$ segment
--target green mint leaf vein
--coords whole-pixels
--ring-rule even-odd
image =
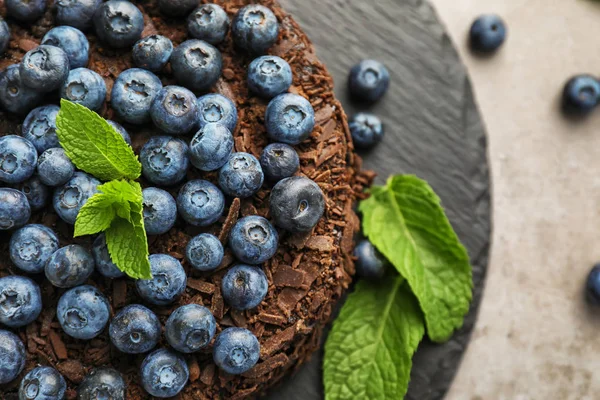
[[[407,391],[412,365],[412,357],[422,339],[425,330],[423,318],[418,303],[401,277],[396,276],[376,282],[360,281],[347,299],[338,317],[335,321],[326,343],[323,372],[326,400],[367,399],[373,400],[402,399]]]
[[[395,267],[401,276],[405,278],[417,299],[424,314],[429,338],[436,342],[443,342],[449,339],[454,330],[462,326],[464,317],[469,309],[472,293],[472,272],[467,252],[460,242],[445,214],[438,197],[426,182],[414,176],[404,175],[389,177],[386,187],[373,187],[369,198],[361,202],[359,208],[363,216],[363,232],[377,248]]]
[[[77,216],[74,233],[74,237],[97,234],[104,231],[109,228],[116,215],[112,200],[104,194],[100,193],[97,193],[89,199],[80,210]]]
[[[94,112],[80,105],[63,99],[61,103],[61,108],[57,118],[57,135],[61,145],[76,167],[92,175],[101,180],[107,181],[124,178],[133,180],[138,178],[141,173],[141,165],[133,150],[124,140],[104,119]]]

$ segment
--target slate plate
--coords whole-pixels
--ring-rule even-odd
[[[491,223],[489,181],[485,131],[474,100],[468,75],[432,6],[424,0],[379,0],[375,1],[353,0],[280,0],[286,10],[292,14],[316,45],[318,55],[333,75],[337,84],[336,93],[349,115],[365,108],[349,102],[345,84],[348,71],[353,64],[363,58],[374,58],[383,62],[391,72],[392,84],[386,98],[370,110],[381,116],[386,124],[386,138],[374,151],[364,155],[365,166],[379,173],[378,182],[382,183],[388,175],[398,173],[413,173],[427,180],[440,196],[455,229],[468,250],[472,260],[475,286],[473,305],[463,327],[449,342],[442,345],[423,343],[416,354],[408,399],[427,400],[443,398],[455,375],[475,322],[487,266]],[[270,400],[323,400],[321,376],[322,354],[315,354],[310,362],[266,397]]]

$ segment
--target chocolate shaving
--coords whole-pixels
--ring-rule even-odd
[[[284,317],[280,315],[271,314],[263,312],[263,313],[258,314],[257,318],[261,321],[262,321],[269,324],[281,326],[285,324],[287,322],[287,318]]]
[[[270,372],[274,369],[279,367],[283,365],[288,361],[288,356],[284,353],[280,353],[276,355],[257,365],[253,368],[247,372],[243,374],[244,377],[251,378],[257,378],[265,375]]]
[[[63,360],[67,359],[68,355],[67,350],[64,343],[59,335],[53,330],[51,330],[49,336],[52,347],[58,359]]]
[[[212,385],[214,381],[215,369],[215,365],[213,364],[208,364],[202,371],[200,377],[200,381],[206,385]]]
[[[333,238],[328,236],[313,236],[308,239],[306,243],[306,247],[312,250],[316,250],[320,252],[332,252],[335,248],[333,242]]]
[[[265,359],[269,356],[280,350],[288,343],[293,340],[294,336],[296,332],[296,327],[297,326],[293,325],[288,328],[282,331],[277,332],[276,334],[265,340],[260,349],[262,359]]]
[[[127,292],[127,286],[126,281],[120,279],[113,282],[113,296],[112,300],[114,308],[118,309],[122,307],[126,304]]]
[[[334,110],[330,105],[326,105],[315,112],[315,124],[318,125],[322,125],[329,121],[332,118]]]
[[[233,226],[237,221],[239,213],[240,207],[240,198],[235,198],[232,202],[227,215],[226,219],[223,224],[221,231],[218,237],[221,243],[225,245],[229,235],[229,233]]]
[[[215,285],[211,283],[201,280],[192,278],[188,278],[187,281],[187,286],[199,292],[207,294],[213,294],[215,291]]]
[[[57,365],[56,367],[61,374],[67,379],[73,383],[78,384],[82,381],[84,377],[86,372],[81,362],[77,360],[69,359]]]
[[[198,364],[198,362],[195,356],[191,356],[188,362],[189,375],[189,379],[191,382],[195,382],[200,376],[200,368]]]
[[[299,270],[291,269],[293,268],[283,265],[285,266],[281,266],[273,276],[273,283],[277,286],[290,287],[299,288],[303,283],[305,278],[303,272]]]

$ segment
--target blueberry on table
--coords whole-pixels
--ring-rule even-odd
[[[191,225],[204,227],[210,225],[218,220],[223,214],[225,203],[225,199],[223,194],[213,183],[203,180],[193,180],[187,182],[180,190],[176,200],[178,211],[182,218]]]
[[[123,48],[131,46],[140,39],[144,26],[144,18],[140,10],[134,4],[129,1],[119,0],[111,0],[101,4],[96,11],[93,18],[96,33],[100,40],[114,48]]]
[[[260,54],[265,53],[277,40],[279,32],[279,24],[275,15],[270,9],[264,6],[254,4],[243,7],[234,16],[231,28],[233,40],[238,47],[251,53]]]
[[[43,93],[35,89],[27,87],[23,82],[20,71],[20,64],[14,64],[9,66],[0,73],[0,103],[5,110],[20,115],[25,114],[38,105],[41,101],[43,97]]]
[[[186,16],[189,13],[198,5],[198,0],[158,0],[158,6],[161,11],[169,16],[176,17]]]
[[[0,330],[0,384],[6,384],[14,380],[21,372],[25,366],[26,358],[25,347],[19,337],[10,331]]]
[[[77,339],[88,340],[98,336],[104,329],[109,320],[110,308],[107,299],[99,290],[92,286],[88,285],[84,285],[70,289],[61,296],[58,302],[57,309],[57,316],[60,324],[65,333],[72,337]]]
[[[69,224],[74,225],[79,211],[87,201],[91,197],[97,192],[97,186],[101,184],[97,179],[83,172],[77,171],[73,176],[66,184],[55,189],[53,197],[53,205],[54,209],[60,218]]]
[[[37,162],[37,151],[32,142],[20,136],[14,135],[0,136],[0,182],[11,184],[23,182],[31,177],[34,173]]]
[[[349,125],[350,130],[353,141],[356,147],[365,149],[373,146],[382,140],[384,133],[384,128],[380,118],[373,114],[367,113],[360,113],[355,115]]]
[[[188,153],[189,151],[188,145],[183,141],[169,136],[154,136],[144,144],[141,150],[139,158],[142,165],[142,172],[145,178],[155,184],[165,186],[171,186],[180,182],[185,178],[189,165]]]
[[[213,45],[217,45],[224,41],[229,30],[230,22],[229,17],[221,6],[214,4],[202,4],[197,8],[188,16],[187,23],[188,32],[191,37],[205,41]]]
[[[62,147],[48,148],[38,157],[37,170],[37,174],[41,182],[46,185],[53,187],[63,185],[71,179],[75,172],[75,167],[67,155]]]
[[[280,143],[273,143],[266,146],[261,154],[260,163],[265,176],[267,180],[274,183],[286,178],[290,177],[299,169],[300,165],[299,157],[294,148],[286,144]]]
[[[212,93],[202,96],[197,99],[198,116],[199,128],[201,129],[206,125],[212,123],[218,123],[225,126],[233,133],[236,127],[238,118],[237,109],[232,100],[220,94]]]
[[[490,14],[486,14],[478,17],[473,23],[470,29],[469,36],[469,40],[472,50],[483,53],[490,53],[495,51],[504,43],[506,36],[506,26],[503,20],[498,15]]]
[[[27,197],[21,191],[10,188],[4,188],[0,187],[0,230],[7,230],[20,227],[27,223],[31,215],[31,209]]]
[[[170,345],[176,350],[183,353],[193,353],[205,347],[210,343],[214,336],[216,331],[216,322],[214,317],[208,308],[195,304],[189,304],[178,308],[171,314],[166,323],[165,328],[165,336]]]
[[[381,279],[385,273],[388,263],[384,256],[367,240],[361,240],[354,249],[354,255],[357,259],[355,265],[357,274],[361,277],[368,279]]]
[[[37,319],[42,309],[42,298],[40,288],[34,281],[29,278],[21,276],[7,276],[0,279],[0,324],[12,328],[17,328],[27,325]]]
[[[258,361],[260,354],[260,345],[255,335],[247,329],[241,328],[233,327],[224,329],[218,336],[215,342],[213,350],[213,360],[218,367],[229,374],[241,374],[251,369]]]
[[[92,245],[92,253],[97,271],[104,277],[112,279],[119,278],[125,276],[125,273],[120,270],[112,261],[108,249],[104,233],[97,236]]]
[[[104,79],[97,73],[87,68],[77,68],[70,71],[60,90],[60,96],[65,99],[83,106],[91,110],[97,111],[100,110],[106,98],[107,90]]]
[[[171,66],[173,73],[180,85],[184,86],[196,92],[206,91],[214,85],[221,75],[222,69],[222,56],[218,49],[204,41],[193,39],[181,43],[174,51],[171,57]]]
[[[113,85],[111,96],[111,106],[118,116],[127,122],[134,124],[142,124],[150,121],[150,108],[153,100],[156,95],[162,88],[162,83],[156,75],[149,71],[138,68],[131,68],[120,73]]]
[[[50,193],[49,192],[49,188],[43,184],[37,175],[33,175],[32,177],[24,182],[20,183],[17,188],[26,196],[32,211],[38,211],[46,207]]]
[[[224,255],[224,250],[222,245],[216,236],[206,233],[202,233],[192,238],[188,243],[186,247],[186,258],[193,268],[203,272],[215,270],[222,262]]]
[[[171,40],[161,35],[150,35],[141,39],[134,44],[132,52],[132,56],[134,63],[137,67],[156,72],[162,70],[168,62],[170,58],[174,48]]]
[[[277,232],[268,220],[260,216],[248,216],[238,220],[233,227],[229,236],[229,245],[236,258],[242,262],[254,265],[263,263],[272,257],[276,253],[278,245],[278,236]]]
[[[187,279],[185,271],[179,261],[173,257],[165,254],[154,254],[149,257],[151,271],[153,278],[149,280],[137,280],[136,285],[139,295],[146,301],[155,305],[168,305],[177,299],[185,291]]]
[[[150,113],[155,126],[167,134],[182,135],[189,133],[196,124],[197,116],[196,96],[189,90],[180,86],[166,86],[158,92],[152,102]]]
[[[84,67],[88,64],[89,56],[89,42],[87,38],[79,29],[69,26],[57,26],[46,33],[42,40],[41,44],[59,47],[67,54],[69,61],[70,68],[72,69]]]
[[[175,225],[177,214],[177,208],[175,200],[171,194],[164,190],[153,187],[148,187],[143,190],[143,213],[145,230],[148,235],[159,235],[167,232]]]
[[[125,399],[126,384],[121,374],[115,369],[103,367],[94,369],[84,378],[78,388],[78,400],[101,400],[103,396],[108,400],[118,400]]]
[[[219,169],[228,161],[232,153],[234,145],[234,141],[233,136],[230,131],[226,126],[219,124],[212,123],[205,125],[195,134],[190,143],[190,162],[197,168],[202,171],[213,171]]]
[[[600,264],[596,264],[592,269],[589,274],[587,278],[586,285],[586,297],[588,302],[593,305],[600,305]]]
[[[161,325],[157,316],[148,308],[137,304],[133,304],[125,307],[116,314],[110,323],[109,330],[109,334],[111,341],[116,348],[122,352],[130,354],[138,354],[147,352],[153,349],[157,344],[160,338],[161,332]]]
[[[91,27],[93,23],[93,17],[98,7],[102,4],[102,0],[55,0],[56,10],[56,22],[61,25],[66,25],[74,27],[81,30],[85,30]]]
[[[66,382],[63,376],[54,368],[47,366],[38,366],[27,373],[21,382],[19,388],[19,400],[60,400],[64,399],[67,388]]]
[[[40,18],[45,12],[47,4],[47,0],[5,0],[4,2],[7,12],[7,16],[11,17],[22,22],[31,22]]]
[[[223,297],[226,303],[235,309],[240,310],[247,310],[257,307],[262,301],[266,295],[268,290],[268,281],[263,271],[258,267],[240,264],[230,268],[222,280],[221,287]]]
[[[40,92],[50,92],[59,88],[68,76],[69,70],[69,60],[67,54],[60,47],[45,45],[41,45],[36,48],[26,53],[20,65],[20,71],[22,82],[27,86]]]
[[[325,205],[325,201],[323,193],[317,184],[308,178],[297,176],[293,176],[282,180],[276,184],[271,193],[270,200],[270,213],[276,225],[290,232],[308,232],[316,225],[323,214]]]
[[[151,396],[162,398],[172,397],[178,394],[185,386],[189,378],[189,370],[184,358],[179,354],[163,348],[155,351],[148,355],[144,360],[142,364],[140,373],[142,386]]]
[[[56,121],[60,108],[55,105],[46,105],[33,109],[27,116],[23,124],[21,132],[23,137],[29,140],[35,147],[39,154],[50,148],[60,147],[59,141],[56,132]]]
[[[122,136],[126,143],[131,146],[131,138],[129,134],[125,128],[117,122],[110,120],[105,121],[118,133]]]
[[[55,286],[61,288],[70,288],[81,285],[90,277],[94,270],[95,264],[93,257],[85,248],[79,245],[73,244],[61,248],[54,252],[45,265],[45,274],[47,279]]]
[[[265,126],[269,137],[274,141],[294,145],[299,144],[309,137],[315,126],[315,115],[314,110],[310,102],[300,95],[288,93],[284,93],[271,100],[267,107],[265,117]]]
[[[232,197],[240,197],[245,198],[254,195],[261,187],[264,181],[264,175],[259,162],[254,156],[248,153],[238,152],[232,154],[227,161],[219,171],[219,185],[224,193]]]
[[[10,29],[6,21],[0,17],[0,55],[2,55],[6,50],[10,41],[11,34]]]
[[[369,103],[374,103],[381,99],[385,94],[389,88],[390,78],[389,72],[381,62],[374,60],[363,60],[355,65],[350,71],[348,82],[348,86],[351,96],[355,99]]]
[[[59,241],[55,233],[49,227],[38,224],[31,224],[23,227],[14,232],[9,243],[9,252],[10,258],[14,265],[23,271],[30,273],[40,273],[44,271],[45,264],[52,255],[59,247]]]
[[[251,91],[259,96],[269,99],[288,91],[293,79],[292,71],[288,63],[280,57],[274,56],[262,56],[252,61],[248,68],[248,86]]]
[[[584,74],[572,77],[567,82],[564,87],[562,95],[562,105],[565,112],[576,114],[585,114],[591,111],[597,106],[600,101],[600,83],[597,77]]]

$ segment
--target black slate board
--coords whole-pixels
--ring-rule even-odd
[[[386,136],[383,143],[364,157],[366,167],[379,173],[378,182],[382,184],[391,173],[412,173],[427,180],[440,196],[455,229],[468,250],[472,261],[475,287],[473,304],[464,326],[449,342],[441,345],[424,342],[415,355],[413,373],[407,398],[413,400],[442,399],[447,391],[458,368],[477,316],[487,266],[491,224],[490,184],[486,154],[487,150],[485,131],[475,103],[467,72],[432,6],[425,0],[280,0],[285,9],[292,14],[316,45],[318,55],[333,75],[336,83],[336,93],[349,115],[366,108],[350,102],[345,86],[347,73],[352,65],[363,58],[375,58],[385,63],[391,73],[392,85],[385,99],[370,109],[383,118],[386,125]],[[266,399],[315,400],[324,399],[321,378],[322,353],[318,353],[295,375],[270,392]]]

